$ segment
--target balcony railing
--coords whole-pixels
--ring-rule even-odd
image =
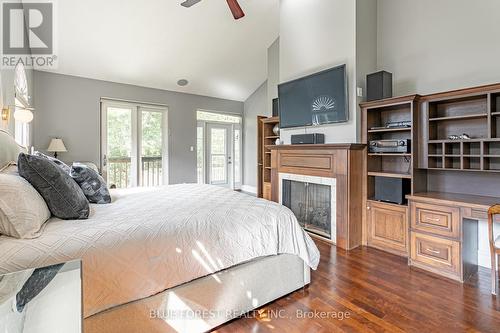
[[[108,183],[110,187],[123,188],[131,187],[131,157],[121,157],[119,158],[108,158],[108,171],[107,175],[108,179]],[[142,157],[141,161],[140,186],[158,186],[163,184],[162,163],[162,156],[158,157]]]

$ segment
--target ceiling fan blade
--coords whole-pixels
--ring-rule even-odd
[[[233,16],[236,20],[241,18],[245,16],[245,15],[239,4],[237,0],[226,0],[231,11],[233,15]]]
[[[188,8],[200,2],[202,0],[187,0],[183,2],[182,1],[181,6],[187,7],[185,8]]]

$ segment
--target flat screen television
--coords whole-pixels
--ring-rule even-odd
[[[345,64],[321,72],[278,85],[279,96],[280,124],[280,128],[289,128],[336,123],[348,121],[349,108],[348,107],[348,98],[346,65]]]

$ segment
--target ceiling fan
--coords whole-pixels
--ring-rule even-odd
[[[232,13],[233,17],[237,20],[245,16],[245,15],[238,2],[238,0],[226,0],[229,7]],[[181,3],[181,5],[187,8],[188,8],[198,3],[203,0],[185,0],[185,1]]]

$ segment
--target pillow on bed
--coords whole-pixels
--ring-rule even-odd
[[[44,199],[53,215],[62,219],[84,219],[88,218],[90,209],[89,204],[84,194],[76,182],[55,163],[45,158],[21,153],[18,158],[18,168],[19,174],[29,182],[41,195]]]
[[[64,171],[68,174],[70,173],[71,169],[68,165],[58,159],[54,157],[49,156],[40,152],[37,151],[33,154],[36,156],[44,158],[49,160],[53,162],[58,166]]]
[[[70,175],[78,184],[87,198],[89,202],[99,204],[107,204],[111,202],[110,194],[105,181],[98,173],[91,168],[86,165],[78,163],[74,163],[71,169]]]
[[[50,218],[50,212],[44,200],[38,192],[24,179],[18,175],[1,172],[0,175],[0,234],[21,239],[29,239],[39,237],[43,224]]]

